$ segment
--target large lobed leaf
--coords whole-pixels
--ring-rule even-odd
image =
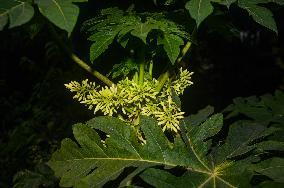
[[[107,182],[115,178],[127,167],[138,167],[142,170],[150,166],[163,165],[171,167],[178,165],[183,166],[191,161],[180,138],[176,140],[175,146],[167,140],[161,129],[153,119],[144,116],[141,121],[141,127],[147,142],[143,147],[136,139],[136,135],[134,131],[130,126],[115,118],[109,117],[99,117],[89,121],[85,124],[78,124],[73,127],[74,135],[80,146],[68,138],[62,141],[61,149],[54,153],[49,163],[51,167],[55,172],[57,176],[61,177],[60,185],[64,187],[101,187]],[[97,129],[111,136],[105,140],[105,146],[102,142],[98,134],[94,129]]]
[[[251,187],[250,180],[255,171],[271,178],[273,177],[279,181],[280,176],[279,172],[284,168],[278,161],[264,165],[253,165],[252,162],[255,161],[254,156],[248,153],[251,151],[261,147],[265,142],[261,142],[260,139],[272,134],[275,130],[273,127],[268,129],[261,125],[255,124],[247,124],[244,122],[231,125],[228,135],[223,145],[212,147],[211,144],[210,138],[220,131],[219,130],[222,126],[222,116],[218,115],[211,116],[208,120],[202,123],[213,110],[209,107],[208,107],[195,115],[186,118],[182,125],[184,129],[183,137],[189,149],[190,156],[196,158],[195,163],[201,165],[202,169],[195,168],[193,162],[186,168],[187,170],[182,176],[178,177],[166,171],[157,169],[149,168],[139,175],[145,181],[155,187],[159,187],[163,188],[168,187],[226,187],[230,188],[237,187]],[[272,168],[276,164],[280,165],[275,172]],[[243,156],[240,158],[235,158],[239,156]]]
[[[128,42],[131,37],[135,37],[141,40],[144,44],[148,45],[149,33],[155,30],[160,32],[160,36],[152,38],[155,40],[158,38],[158,45],[163,45],[164,49],[170,60],[173,65],[175,63],[180,51],[180,46],[183,45],[183,40],[185,39],[189,40],[189,34],[183,30],[183,28],[174,22],[166,18],[164,14],[160,13],[147,13],[140,15],[136,13],[123,12],[123,11],[117,8],[109,8],[101,11],[101,16],[87,21],[83,25],[83,30],[87,30],[90,34],[89,41],[90,39],[93,43],[90,49],[90,59],[92,62],[102,54],[109,46],[115,39],[125,48]]]
[[[212,145],[212,139],[221,129],[223,125],[223,119],[222,114],[217,114],[210,116],[213,111],[212,107],[207,107],[196,115],[192,115],[184,119],[181,123],[182,139],[177,135],[173,142],[170,142],[154,119],[147,117],[142,117],[140,124],[142,133],[147,143],[142,146],[137,139],[135,130],[130,126],[118,119],[111,117],[100,117],[92,119],[85,124],[76,124],[73,128],[74,135],[77,143],[69,139],[62,140],[61,148],[53,154],[52,158],[48,163],[55,172],[56,176],[60,177],[60,185],[64,187],[101,187],[110,181],[116,179],[128,166],[137,168],[131,173],[121,182],[121,186],[126,185],[128,181],[139,173],[141,178],[146,182],[156,187],[250,187],[250,178],[255,171],[264,175],[277,179],[278,175],[271,171],[262,169],[277,164],[277,161],[262,165],[251,165],[255,160],[253,153],[261,153],[276,149],[282,146],[281,144],[270,146],[271,142],[262,140],[272,134],[276,129],[272,127],[268,128],[259,124],[243,121],[238,122],[230,126],[229,132],[224,144],[216,146]],[[186,171],[181,177],[177,177],[162,169],[155,169],[150,167],[162,166],[169,168],[179,166],[183,167]],[[103,142],[100,136],[102,132],[109,136]]]
[[[58,27],[62,29],[67,31],[70,35],[77,21],[77,20],[79,13],[79,7],[72,3],[81,2],[86,2],[89,0],[35,0],[35,2],[38,6],[41,13],[43,15],[50,21]]]
[[[0,0],[0,31],[9,23],[9,28],[13,28],[14,27],[19,26],[26,23],[32,18],[34,14],[34,10],[30,3],[31,2],[29,2],[25,0]]]

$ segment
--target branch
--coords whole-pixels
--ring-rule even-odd
[[[54,28],[51,24],[48,24],[50,32],[58,44],[68,55],[72,60],[82,68],[84,69],[91,74],[106,84],[106,85],[110,86],[115,85],[114,83],[105,76],[100,73],[92,68],[86,63],[82,60],[75,54],[73,53],[71,49],[68,48],[60,38],[56,32]]]

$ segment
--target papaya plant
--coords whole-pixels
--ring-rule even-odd
[[[75,93],[74,98],[94,112],[102,114],[84,123],[78,123],[73,126],[74,140],[67,138],[62,141],[61,146],[52,156],[48,164],[60,181],[59,186],[64,187],[144,187],[150,186],[159,187],[245,187],[277,185],[283,187],[284,181],[281,177],[284,162],[280,155],[283,150],[283,140],[279,132],[283,132],[283,106],[284,94],[278,90],[274,96],[253,97],[245,99],[235,99],[234,104],[225,109],[223,113],[213,114],[213,107],[209,106],[187,117],[182,110],[179,96],[183,94],[185,89],[193,84],[192,77],[194,73],[181,67],[181,63],[186,55],[190,54],[190,49],[196,42],[194,36],[204,21],[220,7],[229,9],[233,5],[247,11],[254,21],[278,34],[277,26],[272,13],[265,4],[284,5],[282,0],[201,0],[177,1],[173,0],[163,1],[154,0],[150,6],[163,7],[152,10],[140,9],[137,1],[126,9],[118,8],[114,4],[99,11],[96,16],[81,23],[77,22],[81,3],[90,3],[85,0],[0,0],[0,30],[28,24],[35,14],[43,21],[58,44],[74,62],[100,80],[106,86],[101,86],[95,82],[86,79],[80,82],[72,80],[64,86]],[[75,54],[58,33],[63,29],[70,38],[76,24],[81,26],[81,31],[85,33],[91,43],[89,55],[90,64],[83,61]],[[123,61],[115,62],[107,77],[93,69],[96,60],[103,58],[114,43],[127,52]],[[195,21],[194,26],[177,21],[173,16],[180,10],[164,11],[156,11],[168,6],[179,7],[182,3],[182,16]],[[248,118],[235,121],[234,117],[241,114]],[[254,184],[253,180],[260,176],[264,178]],[[41,175],[35,175],[45,180]],[[118,80],[116,83],[110,79]],[[158,67],[164,67],[161,71]],[[180,175],[175,174],[178,170]]]

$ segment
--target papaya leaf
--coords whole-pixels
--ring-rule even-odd
[[[283,158],[275,157],[261,162],[256,165],[253,169],[258,173],[262,175],[264,175],[270,178],[276,182],[280,183],[284,183],[284,179],[283,175],[284,169],[284,160]]]
[[[211,106],[207,106],[203,109],[198,111],[198,113],[196,114],[191,115],[187,117],[185,117],[184,122],[186,123],[186,127],[188,127],[187,129],[191,127],[191,126],[195,126],[200,124],[206,120],[214,111],[214,108]]]
[[[146,45],[146,42],[147,44],[146,39],[150,31],[154,29],[158,29],[157,25],[156,25],[152,23],[144,22],[146,23],[143,23],[139,24],[134,27],[133,28],[131,32],[132,35],[137,37],[141,39]]]
[[[184,44],[183,39],[180,37],[176,35],[172,34],[164,34],[164,36],[158,38],[158,44],[163,45],[164,49],[166,52],[172,64],[174,65],[179,54],[180,50],[180,46]]]
[[[181,126],[185,128],[185,134],[183,134],[183,138],[188,147],[196,159],[203,167],[205,170],[210,171],[211,165],[208,160],[207,157],[208,152],[211,146],[211,140],[203,141],[213,136],[219,132],[223,125],[223,118],[222,114],[215,114],[202,124],[189,125],[188,126],[187,121],[191,119],[189,118],[182,121]]]
[[[34,10],[32,6],[28,1],[22,0],[0,0],[0,32],[8,23],[9,20],[9,28],[11,28],[22,25],[30,21],[34,14]]]
[[[54,153],[51,160],[48,163],[55,172],[56,176],[61,177],[60,185],[66,187],[74,186],[75,187],[101,187],[107,182],[115,178],[127,167],[137,167],[144,169],[150,166],[163,165],[171,167],[188,164],[191,160],[180,138],[176,140],[176,146],[169,142],[155,120],[147,117],[142,117],[141,122],[141,128],[145,136],[147,143],[143,146],[137,142],[135,131],[128,125],[118,119],[110,117],[99,117],[91,120],[85,124],[76,124],[73,128],[74,135],[77,141],[80,146],[70,139],[66,139],[62,141],[61,149]],[[102,142],[98,134],[95,130],[100,130],[111,136],[105,140],[105,146]]]
[[[218,2],[218,0],[191,0],[186,3],[185,7],[189,12],[192,18],[196,21],[197,27],[199,27],[199,26],[204,20],[206,18],[211,14],[213,13],[213,9],[214,9],[211,3],[212,2]]]
[[[284,183],[279,183],[272,181],[265,181],[258,186],[260,188],[273,188],[271,187],[276,188],[283,188],[284,187]]]
[[[102,31],[101,31],[94,34],[90,37],[89,38],[90,41],[94,41],[90,48],[90,59],[92,63],[95,59],[97,59],[107,48],[108,50],[108,46],[112,43],[119,31],[119,29],[114,30]]]
[[[229,114],[226,116],[227,119],[239,115],[239,114],[244,115],[257,123],[260,123],[264,125],[267,125],[271,123],[277,123],[283,125],[284,123],[284,93],[280,91],[276,91],[274,96],[270,95],[264,95],[259,98],[254,96],[245,98],[239,98],[241,97],[236,98],[233,100],[233,104],[224,109],[224,113],[225,112]]]
[[[284,1],[280,0],[269,0],[267,1],[272,2],[280,5],[284,5]]]
[[[254,173],[251,169],[257,166],[253,166],[254,156],[248,153],[250,151],[257,148],[259,149],[262,142],[262,138],[266,137],[276,131],[273,127],[270,129],[258,124],[240,124],[240,122],[231,125],[225,144],[211,148],[212,146],[210,138],[218,133],[222,125],[222,114],[217,114],[212,116],[206,121],[204,121],[212,109],[208,107],[196,115],[190,116],[180,125],[185,129],[185,133],[182,134],[184,142],[188,145],[188,151],[194,161],[186,167],[186,171],[183,175],[178,177],[164,170],[149,168],[147,169],[139,175],[145,182],[155,187],[226,187],[230,188],[235,187],[251,187],[250,183],[250,179]],[[231,159],[235,157],[241,155],[244,157],[237,159]],[[194,163],[199,164],[199,168],[195,168]],[[274,176],[279,178],[278,174]]]
[[[258,4],[261,3],[266,3],[261,0],[259,1],[255,0],[251,1],[247,0],[239,0],[238,2],[238,6],[241,8],[245,9],[254,20],[255,21],[261,25],[266,27],[271,30],[277,33],[278,33],[277,27],[274,19],[273,16],[272,12],[268,9],[264,7],[259,6]]]
[[[284,149],[284,142],[281,142],[270,140],[269,141],[263,142],[259,144],[258,149],[265,151],[282,151],[283,153]]]
[[[222,114],[209,115],[214,111],[212,107],[209,106],[194,115],[188,117],[181,121],[181,136],[177,135],[171,143],[163,132],[157,121],[152,118],[142,116],[140,121],[141,131],[146,143],[142,145],[137,138],[136,130],[124,122],[116,118],[107,116],[95,118],[84,124],[76,124],[73,128],[74,136],[77,142],[67,139],[63,140],[60,149],[53,154],[51,159],[48,163],[51,168],[55,171],[55,175],[60,178],[60,186],[67,187],[101,187],[110,181],[114,180],[123,172],[125,168],[132,167],[137,169],[125,175],[123,180],[120,182],[120,186],[127,186],[129,181],[134,177],[138,175],[146,182],[156,187],[250,187],[250,178],[256,173],[260,174],[259,170],[279,163],[266,163],[259,167],[255,164],[255,155],[261,154],[270,150],[278,150],[282,145],[280,143],[272,147],[267,146],[272,142],[266,138],[278,130],[274,127],[266,128],[266,126],[246,120],[244,121],[238,121],[229,126],[229,133],[223,144],[213,144],[212,140],[219,132],[223,125],[223,118]],[[177,177],[166,170],[178,166],[184,168],[185,172],[182,176]],[[278,175],[269,170],[261,172],[266,176],[276,178],[280,181]],[[165,168],[158,170],[153,168],[158,166]],[[103,141],[102,133],[108,135]]]
[[[241,164],[237,165],[240,169],[232,165],[225,170],[221,172],[216,176],[212,174],[201,173],[195,172],[193,173],[189,171],[185,172],[182,176],[178,177],[166,171],[157,169],[149,168],[139,175],[145,182],[155,187],[160,188],[185,188],[208,187],[221,187],[225,188],[246,187],[250,187],[249,182],[249,174],[245,169],[245,165],[244,168],[240,168]],[[226,174],[226,178],[222,177]],[[228,181],[227,179],[231,180],[231,182]],[[230,183],[234,182],[234,184]]]
[[[76,24],[79,13],[79,7],[76,5],[72,3],[77,2],[87,2],[87,0],[35,0],[36,5],[37,4],[40,11],[42,15],[43,15],[50,21],[58,27],[68,32],[69,36],[71,32],[72,32],[75,25]]]
[[[219,4],[227,6],[228,9],[231,5],[232,4],[238,0],[221,0],[221,2]]]
[[[181,26],[174,22],[166,18],[165,14],[159,13],[149,13],[141,14],[130,12],[124,12],[119,9],[115,7],[102,10],[101,15],[95,18],[86,21],[81,28],[90,34],[89,40],[94,42],[91,47],[91,61],[93,61],[101,55],[108,47],[114,40],[121,44],[121,46],[125,48],[128,42],[131,37],[136,37],[139,39],[141,39],[144,44],[148,45],[147,37],[148,37],[150,32],[154,30],[159,31],[158,33],[163,36],[160,40],[159,44],[164,45],[164,48],[172,64],[174,63],[178,56],[180,51],[179,47],[183,44],[183,39],[190,40],[189,35]],[[154,38],[158,38],[155,35]],[[144,22],[141,20],[145,20]]]
[[[121,63],[117,64],[114,65],[112,69],[108,75],[112,75],[113,80],[114,79],[119,77],[122,78],[127,78],[125,77],[131,73],[131,72],[138,71],[138,66],[134,59],[130,58],[125,58]]]
[[[270,128],[266,128],[265,126],[247,121],[238,121],[229,126],[230,127],[229,132],[224,144],[214,149],[213,152],[216,163],[220,163],[229,159],[246,154],[251,151],[257,148],[260,149],[264,147],[266,142],[254,142],[260,139],[264,138],[272,134],[276,131],[279,129],[277,129],[272,127]],[[266,150],[269,150],[270,147],[266,145],[267,146]]]
[[[13,184],[14,182],[13,188],[29,188],[48,187],[54,187],[56,183],[57,180],[56,179],[54,176],[53,172],[47,165],[43,164],[38,164],[33,171],[26,170],[18,172],[14,175],[13,180]]]

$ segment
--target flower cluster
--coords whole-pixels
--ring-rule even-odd
[[[179,128],[179,122],[183,117],[184,111],[183,113],[173,99],[172,93],[174,92],[178,95],[182,94],[185,88],[191,85],[191,75],[193,74],[186,70],[180,69],[180,73],[177,80],[173,81],[168,80],[163,90],[159,93],[157,89],[159,83],[156,79],[150,80],[145,80],[143,84],[139,84],[134,80],[130,80],[127,78],[118,82],[116,86],[114,84],[110,87],[96,87],[94,83],[87,80],[82,81],[82,85],[75,81],[73,81],[65,85],[70,91],[76,93],[74,97],[76,99],[87,106],[91,110],[93,109],[95,113],[100,110],[104,115],[113,116],[117,116],[121,119],[136,125],[139,123],[139,115],[144,115],[153,117],[157,119],[158,124],[162,126],[163,131],[168,130],[178,132]]]

